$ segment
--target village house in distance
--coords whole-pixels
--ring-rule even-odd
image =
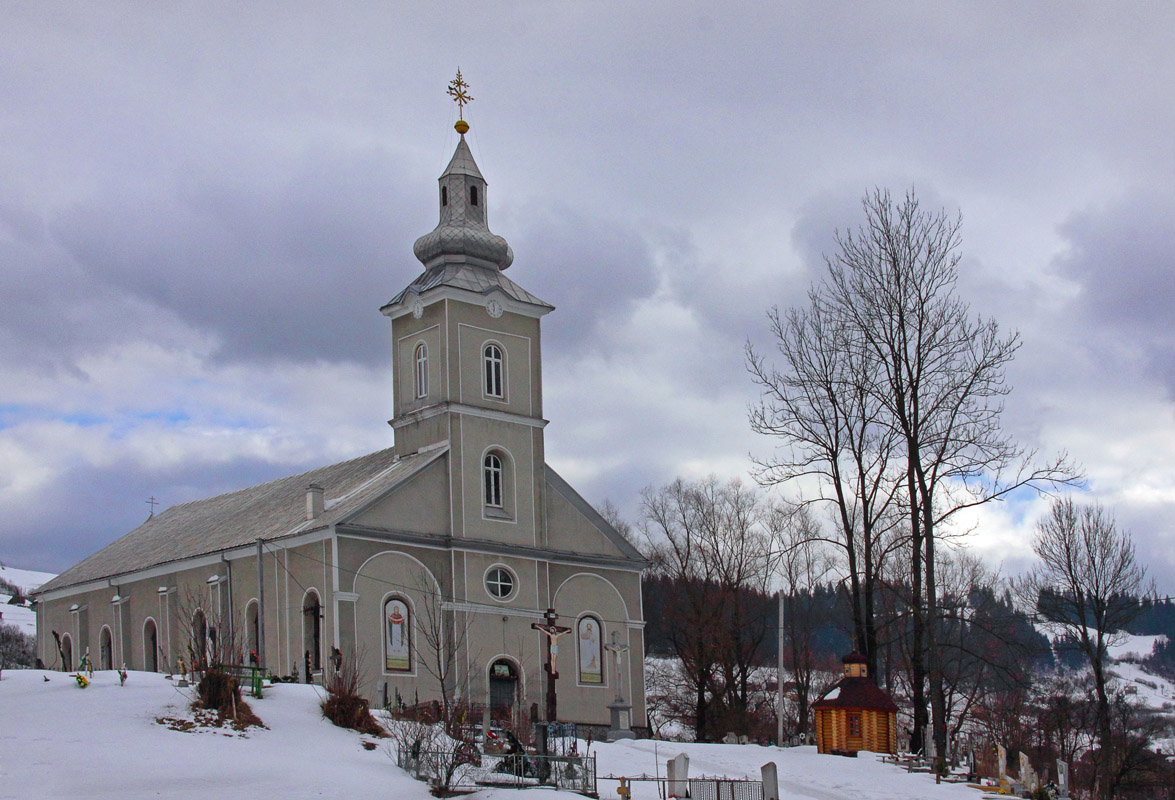
[[[425,270],[380,310],[391,322],[394,349],[393,448],[231,493],[171,507],[41,587],[38,593],[38,654],[49,667],[72,670],[88,650],[95,667],[171,672],[192,642],[231,634],[245,658],[257,651],[267,672],[320,680],[334,652],[359,654],[366,693],[372,702],[440,700],[436,645],[454,650],[447,679],[451,696],[493,708],[496,717],[527,715],[535,702],[542,715],[546,690],[545,635],[532,627],[551,608],[571,631],[558,642],[558,720],[604,726],[612,722],[609,706],[621,690],[630,703],[632,726],[645,727],[641,571],[647,562],[575,490],[545,463],[541,373],[540,321],[553,308],[506,277],[513,250],[487,226],[487,186],[464,139],[469,125],[459,120],[457,149],[438,182],[438,227],[418,239],[413,249]],[[608,645],[628,646],[622,659],[612,658]]]

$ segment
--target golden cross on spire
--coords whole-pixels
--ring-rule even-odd
[[[475,99],[467,93],[469,86],[463,79],[459,67],[456,76],[449,84],[447,94],[452,97],[459,107],[459,120],[455,127],[463,135],[468,129],[468,124],[463,121],[463,106],[471,102]]]

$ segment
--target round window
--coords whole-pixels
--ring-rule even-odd
[[[504,600],[511,596],[515,588],[515,577],[511,572],[502,567],[495,567],[486,572],[485,583],[487,591],[494,599]]]

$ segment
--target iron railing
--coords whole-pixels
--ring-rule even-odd
[[[543,786],[573,791],[591,797],[597,797],[595,757],[571,756],[544,756],[519,753],[513,754],[490,755],[455,750],[447,751],[397,752],[397,764],[418,779],[445,789],[473,789],[490,786],[521,788]],[[721,800],[760,800],[741,796]]]

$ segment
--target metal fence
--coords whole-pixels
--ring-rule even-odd
[[[573,791],[592,797],[597,797],[595,757],[569,756],[546,756],[523,754],[488,755],[454,750],[441,751],[397,752],[397,764],[418,779],[448,789],[473,789],[490,786],[521,788],[543,786]],[[723,796],[722,800],[744,800],[744,796]],[[745,800],[760,800],[761,793],[753,798],[747,796]]]
[[[717,778],[704,778],[689,779],[689,797],[693,800],[763,800],[763,781]]]

